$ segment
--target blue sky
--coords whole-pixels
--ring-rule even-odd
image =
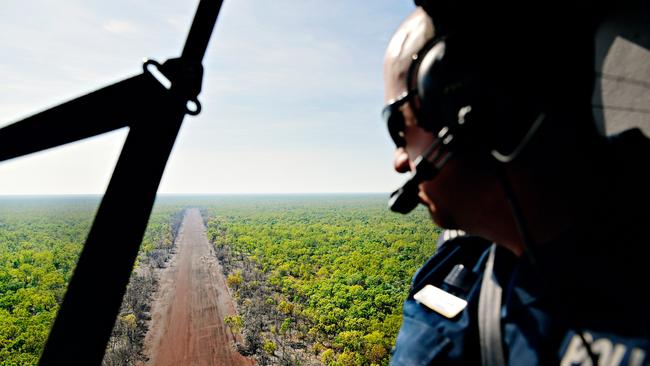
[[[169,162],[159,191],[163,193],[280,193],[303,192],[389,192],[403,179],[391,170],[392,145],[378,115],[382,105],[381,69],[384,50],[392,33],[414,6],[410,0],[337,1],[226,0],[204,62],[205,72],[202,95],[203,112],[197,117],[187,117]],[[197,1],[59,1],[35,0],[4,3],[0,18],[0,125],[4,125],[47,107],[140,72],[142,57],[149,57],[161,60],[179,55],[196,7]],[[102,193],[105,188],[127,131],[122,130],[78,143],[0,164],[0,194]]]

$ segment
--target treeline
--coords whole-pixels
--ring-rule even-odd
[[[384,196],[327,195],[323,196],[277,196],[240,199],[225,199],[209,208],[208,234],[227,273],[228,282],[236,297],[241,318],[228,318],[229,323],[243,332],[244,344],[238,346],[244,353],[255,354],[260,364],[308,364],[316,362],[329,365],[386,365],[401,322],[401,305],[406,295],[412,274],[434,251],[438,229],[432,226],[426,212],[421,209],[406,217],[388,212]]]
[[[0,365],[36,365],[43,348],[88,233],[100,200],[96,197],[36,198],[5,198],[0,198]],[[164,263],[165,247],[169,244],[180,221],[178,217],[179,207],[157,207],[147,230],[139,263]],[[127,336],[132,336],[137,343],[141,336],[143,315],[135,316],[145,305],[138,293],[143,283],[131,287],[125,297],[121,316],[115,324],[126,324]],[[139,277],[140,273],[136,269],[134,277]]]

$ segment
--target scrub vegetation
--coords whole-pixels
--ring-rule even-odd
[[[386,365],[401,322],[401,305],[408,291],[411,276],[435,250],[435,242],[439,229],[432,226],[426,210],[419,210],[407,217],[390,213],[386,208],[386,198],[382,195],[326,195],[322,196],[274,196],[226,200],[207,208],[208,236],[215,246],[217,255],[226,273],[228,284],[237,301],[239,315],[225,320],[233,329],[242,332],[243,343],[236,346],[246,355],[255,356],[260,364]]]

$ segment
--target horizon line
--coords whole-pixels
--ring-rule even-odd
[[[390,194],[390,192],[370,191],[359,191],[355,192],[221,192],[199,193],[157,193],[156,196],[228,196],[251,195],[337,195],[372,194]],[[76,196],[95,196],[100,197],[104,195],[104,193],[22,193],[12,194],[14,193],[4,194],[0,193],[0,197],[53,197]]]

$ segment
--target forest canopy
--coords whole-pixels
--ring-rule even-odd
[[[252,316],[261,312],[247,311],[245,299],[253,297],[252,304],[271,303],[283,314],[275,325],[257,323],[259,329],[249,329],[249,336],[267,337],[258,341],[261,346],[271,337],[282,343],[282,337],[272,336],[275,327],[279,332],[283,328],[291,335],[285,343],[295,345],[297,338],[312,346],[312,353],[318,354],[322,363],[348,365],[386,364],[401,322],[401,306],[407,294],[411,276],[434,251],[439,229],[433,226],[425,210],[421,209],[408,216],[397,215],[387,211],[385,195],[325,195],[297,196],[242,197],[223,200],[208,207],[208,236],[221,254],[229,281],[240,297],[239,301],[244,323],[254,326],[257,319],[246,319],[246,312]],[[261,294],[270,298],[254,299]]]
[[[436,237],[440,230],[431,224],[427,212],[421,209],[408,216],[392,214],[387,210],[385,195],[300,195],[167,197],[158,200],[145,235],[136,267],[164,268],[173,253],[173,244],[185,207],[200,207],[210,241],[227,277],[227,282],[237,303],[238,314],[223,320],[234,331],[242,334],[243,343],[237,345],[240,352],[256,358],[260,364],[291,363],[341,365],[386,365],[401,322],[401,305],[407,293],[411,276],[435,250]],[[0,365],[25,365],[36,364],[64,295],[99,202],[99,197],[29,198],[5,198],[0,198]],[[149,318],[147,311],[151,293],[155,290],[155,278],[150,277],[151,269],[142,268],[134,273],[108,347],[104,364],[132,364],[142,358],[141,345]]]

